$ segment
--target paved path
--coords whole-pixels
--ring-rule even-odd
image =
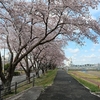
[[[42,90],[43,92],[43,88],[41,87],[34,87],[29,89],[25,91],[23,91],[23,92],[16,95],[8,98],[6,99],[3,100],[36,100],[39,96],[41,92]]]
[[[74,79],[70,76],[71,75],[66,74],[66,72],[62,70],[59,70],[56,77],[54,81],[54,84],[46,89],[42,94],[41,92],[41,94],[37,100],[100,100],[100,97],[98,97],[94,95],[93,95],[88,91],[90,90],[88,90],[80,84]]]

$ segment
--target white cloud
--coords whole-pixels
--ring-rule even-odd
[[[97,50],[100,52],[100,49]]]
[[[78,53],[79,51],[79,49],[78,48],[74,49],[70,48],[66,50],[72,53]]]
[[[91,51],[95,51],[96,50],[92,48]]]
[[[97,56],[94,54],[92,54],[88,57],[91,58],[95,58]]]
[[[94,54],[90,54],[92,55],[85,55],[84,58],[95,58],[97,56]]]
[[[88,50],[85,50],[85,52],[88,52]]]
[[[95,47],[100,46],[100,44],[95,44],[94,42],[93,46]]]
[[[99,61],[100,56],[96,56],[95,54],[92,54],[88,55],[78,56],[77,58],[72,56],[73,65],[74,64],[89,64],[98,63]],[[98,57],[99,57],[99,58],[98,59]]]

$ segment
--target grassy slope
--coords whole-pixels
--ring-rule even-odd
[[[97,86],[87,81],[76,76],[70,73],[68,73],[80,83],[89,88],[91,92],[100,92],[100,88]]]
[[[46,87],[52,85],[52,84],[57,72],[57,69],[53,70],[49,70],[47,74],[46,72],[46,74],[41,76],[40,78],[36,78],[35,81],[35,86],[41,86]],[[25,85],[19,88],[18,87],[17,93],[19,93],[23,92],[23,91],[28,89],[32,87],[32,83]],[[13,90],[12,93],[5,96],[3,97],[6,98],[10,97],[14,95],[15,95]]]
[[[47,73],[43,76],[35,80],[35,85],[37,86],[41,86],[46,87],[52,85],[52,84],[57,72],[57,69],[53,70],[49,70],[48,73]]]

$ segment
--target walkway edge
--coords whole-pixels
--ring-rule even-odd
[[[78,81],[78,80],[73,77],[77,82],[83,86],[88,90],[89,90],[89,92],[93,95],[98,96],[96,97],[100,97],[100,95],[96,94],[95,92],[91,92],[89,88],[83,84]],[[65,72],[68,74],[72,77],[69,73]]]
[[[5,99],[3,100],[16,100],[21,97],[23,97],[21,96],[25,94],[23,93],[27,93],[25,92],[32,90],[30,89],[34,88],[32,89],[37,88],[41,91],[38,92],[38,97],[40,95],[43,90],[43,88],[41,87],[34,86],[36,87],[32,87],[21,92],[15,95]],[[37,94],[32,94],[35,95]]]

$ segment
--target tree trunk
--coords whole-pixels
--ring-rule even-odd
[[[6,76],[5,77],[4,73],[1,72],[0,74],[1,80],[5,90],[5,94],[11,93],[11,84],[14,73],[15,67],[15,65],[11,64],[9,67],[9,69]]]
[[[4,93],[7,94],[11,93],[11,84],[13,76],[12,74],[9,74],[8,77],[7,77],[5,82],[3,82],[4,89]]]
[[[44,76],[45,72],[43,66],[42,69],[42,73]]]
[[[29,70],[26,74],[26,79],[29,84],[30,82],[30,72]]]
[[[39,78],[40,78],[39,71],[37,68],[36,73],[36,77]]]
[[[47,64],[45,67],[45,71],[47,74]]]

